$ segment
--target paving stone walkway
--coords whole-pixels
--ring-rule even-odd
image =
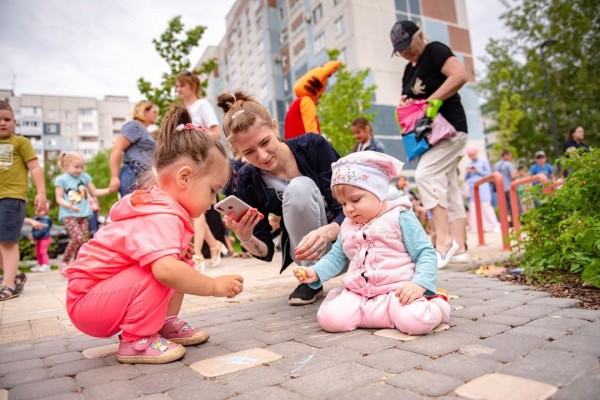
[[[467,399],[594,399],[600,392],[600,312],[575,308],[577,300],[552,298],[549,294],[470,273],[449,269],[440,272],[438,285],[449,290],[453,309],[448,329],[411,340],[380,336],[376,330],[362,329],[346,333],[333,334],[322,331],[316,322],[317,304],[293,308],[287,304],[287,291],[294,284],[285,280],[285,292],[272,290],[271,296],[252,297],[243,302],[229,301],[212,308],[190,309],[186,316],[189,322],[210,331],[211,339],[203,345],[187,348],[187,355],[180,361],[160,366],[118,364],[115,355],[117,338],[95,339],[71,330],[61,334],[0,344],[0,399],[90,400],[131,399],[163,400],[196,399],[278,399]]]

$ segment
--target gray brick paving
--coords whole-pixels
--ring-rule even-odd
[[[127,380],[135,378],[141,375],[143,373],[135,366],[118,364],[120,365],[109,366],[101,368],[93,369],[81,372],[76,375],[76,379],[79,385],[84,388],[91,386],[118,380]]]
[[[220,383],[209,380],[203,380],[201,381],[193,381],[178,385],[179,386],[167,392],[168,399],[177,400],[186,400],[203,398],[201,400],[225,400],[236,394]]]
[[[10,400],[19,400],[44,399],[52,395],[57,396],[61,394],[65,394],[74,392],[78,392],[78,387],[74,379],[69,377],[63,377],[55,379],[45,380],[30,383],[22,384],[10,389],[9,394]]]
[[[600,357],[600,337],[586,336],[576,336],[570,335],[559,338],[546,346],[548,349],[568,351],[569,352],[586,354]]]
[[[47,369],[43,368],[36,368],[27,370],[23,371],[20,371],[8,374],[2,377],[0,381],[3,388],[11,388],[19,385],[48,379],[49,375]]]
[[[387,378],[387,373],[358,364],[343,364],[338,366],[324,370],[295,379],[284,382],[282,387],[313,399],[321,398],[326,399],[336,397],[373,383],[380,382]],[[347,378],[352,377],[352,379]]]
[[[542,350],[536,350],[527,355],[522,359],[518,360],[503,368],[499,372],[501,373],[518,376],[529,379],[532,379],[559,386],[565,386],[580,377],[593,368],[598,366],[598,358],[594,356],[544,349]]]
[[[507,325],[496,324],[494,323],[484,322],[477,320],[479,321],[470,321],[456,326],[450,329],[453,331],[466,333],[478,336],[481,339],[498,334],[511,329],[511,327]]]
[[[398,349],[388,349],[390,350],[381,351],[361,358],[358,362],[364,365],[390,373],[396,374],[418,367],[420,367],[430,359],[429,357]]]
[[[421,354],[431,356],[439,356],[458,351],[463,345],[475,343],[479,340],[477,336],[460,332],[444,331],[442,335],[433,334],[411,341],[399,344],[397,347],[404,350],[411,351]]]
[[[600,321],[598,321],[590,324],[582,328],[578,329],[574,331],[573,332],[574,335],[595,336],[600,336]]]
[[[286,390],[276,386],[272,387],[265,388],[248,393],[240,395],[235,398],[237,400],[254,400],[258,399],[263,400],[302,400],[307,398],[292,392]]]
[[[197,378],[198,374],[191,369],[181,366],[181,367],[165,370],[150,374],[137,377],[132,380],[142,391],[145,394],[153,394],[167,391],[176,387],[186,382],[191,381]]]
[[[554,400],[592,399],[596,398],[600,392],[600,367],[595,368],[573,382],[568,387],[562,388],[551,398]]]
[[[525,336],[518,336],[506,333],[494,336],[478,342],[474,344],[462,346],[459,353],[469,355],[495,360],[502,362],[509,362],[518,359],[534,350],[544,347],[548,342],[542,338]]]
[[[429,361],[423,365],[423,369],[456,378],[464,381],[468,381],[485,374],[493,372],[500,368],[502,364],[496,361],[482,358],[469,356],[462,354],[450,354],[450,355]]]
[[[383,383],[379,383],[377,384],[373,384],[353,391],[337,398],[340,400],[362,400],[366,399],[373,400],[388,400],[392,399],[413,400],[420,400],[424,398],[411,392]]]
[[[465,382],[461,379],[455,378],[440,374],[424,370],[413,369],[397,375],[387,380],[388,384],[400,387],[427,396],[436,397],[450,393]]]
[[[88,387],[83,390],[83,395],[86,400],[117,400],[130,399],[139,397],[142,393],[138,386],[129,380],[116,380],[118,381],[113,381],[102,383]]]
[[[187,400],[191,398],[235,400],[364,399],[460,399],[452,392],[462,383],[493,371],[541,381],[558,386],[559,390],[553,399],[592,399],[600,389],[600,311],[577,309],[577,300],[553,298],[547,293],[463,272],[441,271],[439,285],[461,297],[450,300],[453,310],[450,322],[452,329],[404,342],[373,335],[374,330],[361,329],[351,332],[333,334],[322,331],[315,320],[320,302],[304,307],[289,307],[285,296],[239,304],[228,304],[222,308],[186,316],[187,321],[210,332],[212,338],[205,344],[188,348],[183,360],[166,365],[123,365],[118,363],[114,354],[98,359],[85,359],[82,350],[117,343],[117,337],[98,339],[79,334],[1,345],[0,387],[8,389],[10,399],[104,399]],[[254,347],[261,347],[281,355],[282,359],[257,367],[213,378],[204,378],[189,367],[192,363]]]

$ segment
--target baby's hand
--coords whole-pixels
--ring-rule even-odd
[[[69,209],[72,211],[76,213],[80,212],[80,211],[76,206],[72,205],[71,206],[70,204]]]
[[[295,277],[297,278],[299,282],[304,283],[310,283],[314,282],[318,280],[318,277],[316,273],[313,268],[307,267],[296,267],[293,272]]]
[[[217,297],[223,297],[232,298],[239,294],[243,291],[243,277],[239,275],[227,275],[214,278],[215,282],[215,289],[213,295]]]
[[[411,303],[415,300],[423,296],[426,290],[426,289],[417,284],[411,282],[407,282],[402,284],[396,291],[396,295],[403,306]]]

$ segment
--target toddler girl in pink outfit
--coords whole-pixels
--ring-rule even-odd
[[[406,334],[426,334],[449,320],[450,306],[445,295],[436,294],[437,262],[435,250],[418,220],[411,209],[411,202],[405,196],[393,201],[386,200],[390,178],[398,175],[403,166],[401,162],[386,154],[370,151],[351,153],[332,164],[332,176],[331,185],[334,196],[341,203],[346,218],[342,224],[339,236],[331,250],[312,267],[297,267],[294,272],[297,279],[315,288],[339,274],[349,262],[348,270],[343,279],[343,287],[331,290],[319,308],[316,318],[323,329],[330,332],[342,332],[362,328],[395,328]]]
[[[113,206],[110,212],[112,223],[100,229],[92,239],[81,247],[76,261],[68,267],[67,310],[73,324],[84,333],[98,337],[109,337],[121,331],[117,358],[119,362],[160,364],[180,359],[185,353],[184,345],[194,345],[208,341],[208,333],[194,328],[178,317],[184,293],[205,296],[225,296],[232,298],[243,291],[243,278],[238,275],[221,276],[213,279],[196,271],[193,267],[190,241],[194,233],[190,220],[207,211],[216,200],[216,195],[228,182],[230,168],[223,147],[202,128],[194,126],[186,109],[182,106],[173,106],[164,119],[163,128],[157,143],[155,158],[155,171],[147,188],[125,196]]]

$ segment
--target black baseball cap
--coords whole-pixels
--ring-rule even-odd
[[[393,53],[404,50],[410,46],[412,42],[412,38],[416,32],[418,32],[419,28],[414,22],[406,20],[402,20],[395,23],[391,30],[390,34],[390,38],[392,42],[393,46]]]

